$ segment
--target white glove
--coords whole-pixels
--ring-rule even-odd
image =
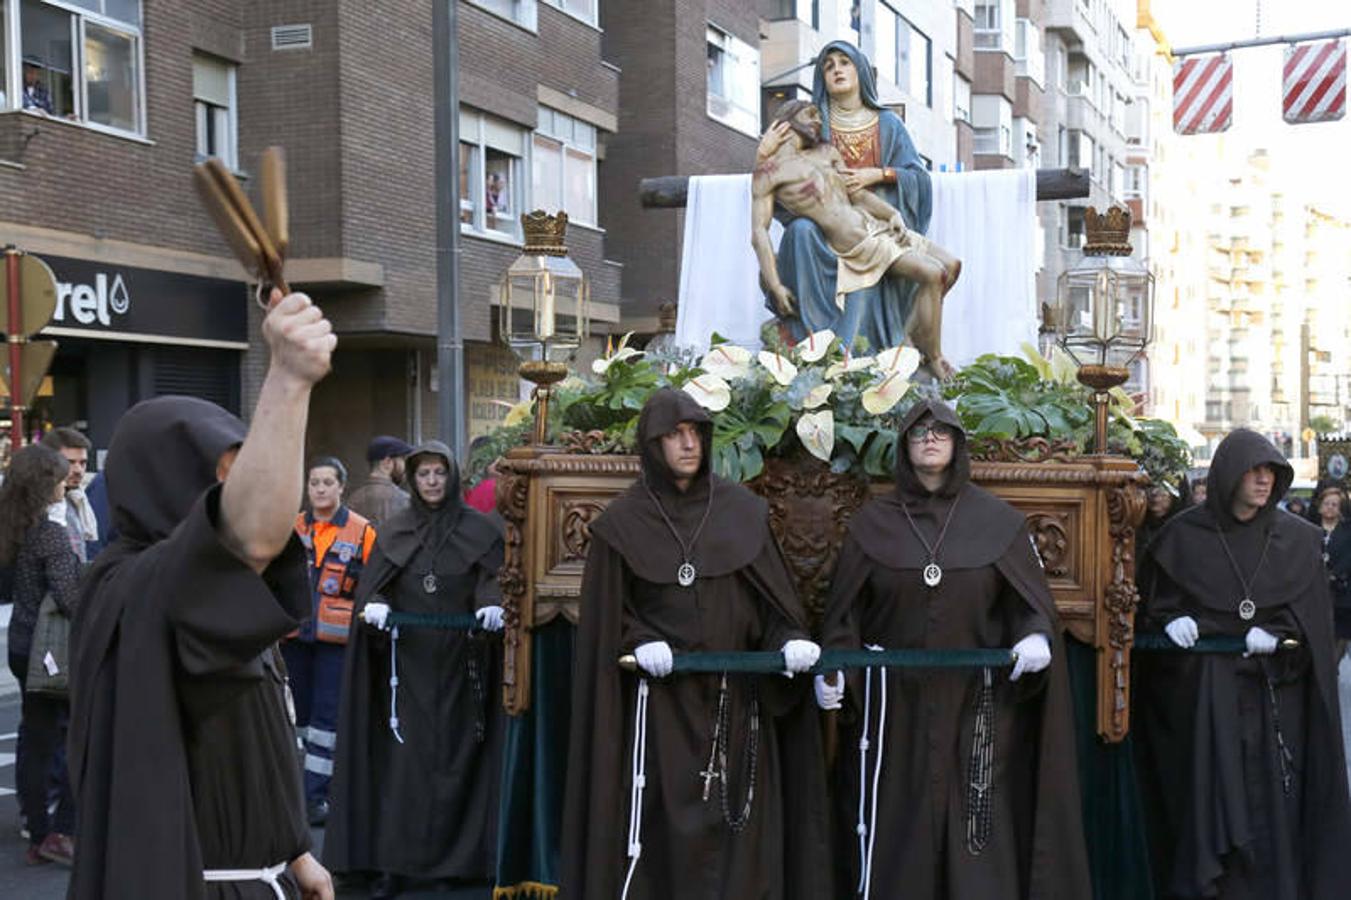
[[[1046,636],[1040,633],[1034,633],[1020,640],[1011,648],[1016,657],[1010,677],[1010,681],[1017,681],[1023,674],[1040,672],[1049,666],[1052,658],[1050,646]]]
[[[830,676],[831,681],[826,680],[828,676],[820,675],[815,676],[814,685],[817,705],[823,710],[837,710],[841,708],[845,689],[842,673],[837,671]]]
[[[664,641],[656,641],[639,645],[634,651],[634,655],[640,668],[652,676],[659,678],[669,675],[673,669],[673,655],[670,645]]]
[[[820,656],[820,648],[818,644],[805,640],[796,639],[787,641],[780,650],[784,658],[788,676],[805,671],[814,666]]]
[[[1181,616],[1169,622],[1165,627],[1165,631],[1168,636],[1177,646],[1188,649],[1194,646],[1199,636],[1199,630],[1196,622],[1191,616]]]
[[[502,630],[504,623],[504,612],[502,606],[492,605],[476,610],[475,615],[479,627],[484,630],[494,632]]]
[[[387,622],[391,609],[387,603],[379,602],[370,602],[362,610],[362,619],[369,625],[381,630],[387,630]]]
[[[1245,637],[1247,652],[1243,655],[1246,657],[1256,655],[1269,655],[1275,653],[1278,645],[1278,638],[1261,628],[1255,626],[1250,628]]]

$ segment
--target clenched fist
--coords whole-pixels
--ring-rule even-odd
[[[291,377],[307,386],[315,384],[329,373],[331,366],[331,357],[337,342],[331,323],[324,317],[322,311],[304,293],[293,293],[283,297],[279,290],[273,289],[269,305],[270,310],[263,323],[263,334],[271,352],[271,365],[277,372]]]

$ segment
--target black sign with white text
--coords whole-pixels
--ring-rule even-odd
[[[162,340],[178,338],[189,344],[200,341],[246,343],[248,288],[243,282],[117,265],[101,262],[43,255],[57,280],[57,304],[48,327],[91,332],[90,337],[97,337],[99,332],[130,340],[143,336]]]

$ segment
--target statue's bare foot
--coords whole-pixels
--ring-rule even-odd
[[[955,368],[940,354],[929,357],[926,357],[925,365],[934,377],[941,382],[947,382],[952,380],[956,374]]]

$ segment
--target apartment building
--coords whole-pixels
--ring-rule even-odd
[[[287,278],[322,304],[341,336],[333,373],[319,388],[312,403],[311,449],[335,453],[359,468],[368,436],[384,431],[416,438],[435,434],[436,265],[431,7],[415,0],[381,3],[181,0],[0,0],[4,58],[0,123],[0,239],[46,258],[60,282],[61,305],[48,333],[60,341],[49,392],[34,412],[49,423],[85,422],[97,447],[106,447],[117,419],[133,402],[162,393],[192,393],[246,412],[259,386],[264,359],[245,276],[217,235],[193,191],[191,165],[208,154],[234,168],[248,192],[263,147],[280,144],[288,155],[292,237]],[[617,321],[621,267],[606,260],[599,172],[618,119],[618,71],[601,60],[597,0],[459,0],[461,293],[470,433],[486,430],[501,414],[495,400],[520,396],[512,360],[494,341],[495,284],[522,246],[516,217],[527,208],[568,209],[572,255],[591,278],[599,322]]]

